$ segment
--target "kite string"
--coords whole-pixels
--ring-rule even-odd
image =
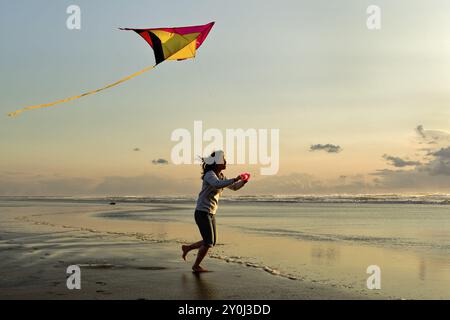
[[[135,77],[150,70],[154,69],[157,65],[153,65],[145,68],[133,74],[123,78],[111,84],[105,86],[101,88],[83,93],[83,94],[56,101],[51,103],[36,105],[23,108],[15,111],[8,114],[9,117],[14,117],[27,110],[51,107],[52,106],[63,103],[78,99],[89,95],[94,94],[118,85]]]

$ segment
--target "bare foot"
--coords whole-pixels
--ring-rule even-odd
[[[182,250],[183,252],[182,257],[186,262],[186,257],[189,251],[189,246],[185,245],[182,245]]]
[[[192,269],[194,273],[197,273],[208,272],[210,271],[200,266],[193,266]]]

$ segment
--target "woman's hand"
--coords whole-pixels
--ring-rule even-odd
[[[235,180],[233,181],[237,182],[241,180],[243,178],[239,175],[233,179]]]

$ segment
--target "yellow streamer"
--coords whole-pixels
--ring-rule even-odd
[[[64,99],[60,100],[50,103],[26,107],[15,111],[8,114],[8,116],[13,117],[17,116],[21,113],[28,110],[51,107],[55,105],[67,102],[81,98],[89,95],[94,94],[118,85],[135,77],[150,70],[154,69],[157,65],[153,65],[145,68],[144,69],[126,77],[104,87],[84,93],[83,94]]]

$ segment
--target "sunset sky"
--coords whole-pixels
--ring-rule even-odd
[[[378,1],[293,1],[151,1],[147,0],[5,1],[0,2],[0,32],[2,43],[0,54],[0,114],[0,195],[115,195],[196,194],[200,187],[200,168],[195,165],[174,165],[170,163],[170,152],[175,143],[170,140],[171,132],[179,127],[193,130],[194,120],[202,120],[205,128],[280,129],[280,170],[276,176],[259,176],[259,166],[229,166],[226,175],[233,176],[245,170],[253,173],[253,183],[247,186],[245,193],[288,194],[305,193],[450,192],[450,2],[433,0]],[[140,37],[131,32],[119,31],[119,27],[149,28],[205,24],[212,21],[217,22],[194,60],[163,63],[156,69],[113,89],[53,108],[26,112],[16,118],[9,118],[5,114],[25,106],[53,101],[100,87],[155,63],[152,50]],[[381,8],[381,31],[368,30],[366,8],[373,3]],[[81,30],[68,30],[66,8],[73,3],[81,7]],[[310,146],[319,144],[340,147],[335,149]],[[157,159],[169,160],[169,164],[159,164]]]

